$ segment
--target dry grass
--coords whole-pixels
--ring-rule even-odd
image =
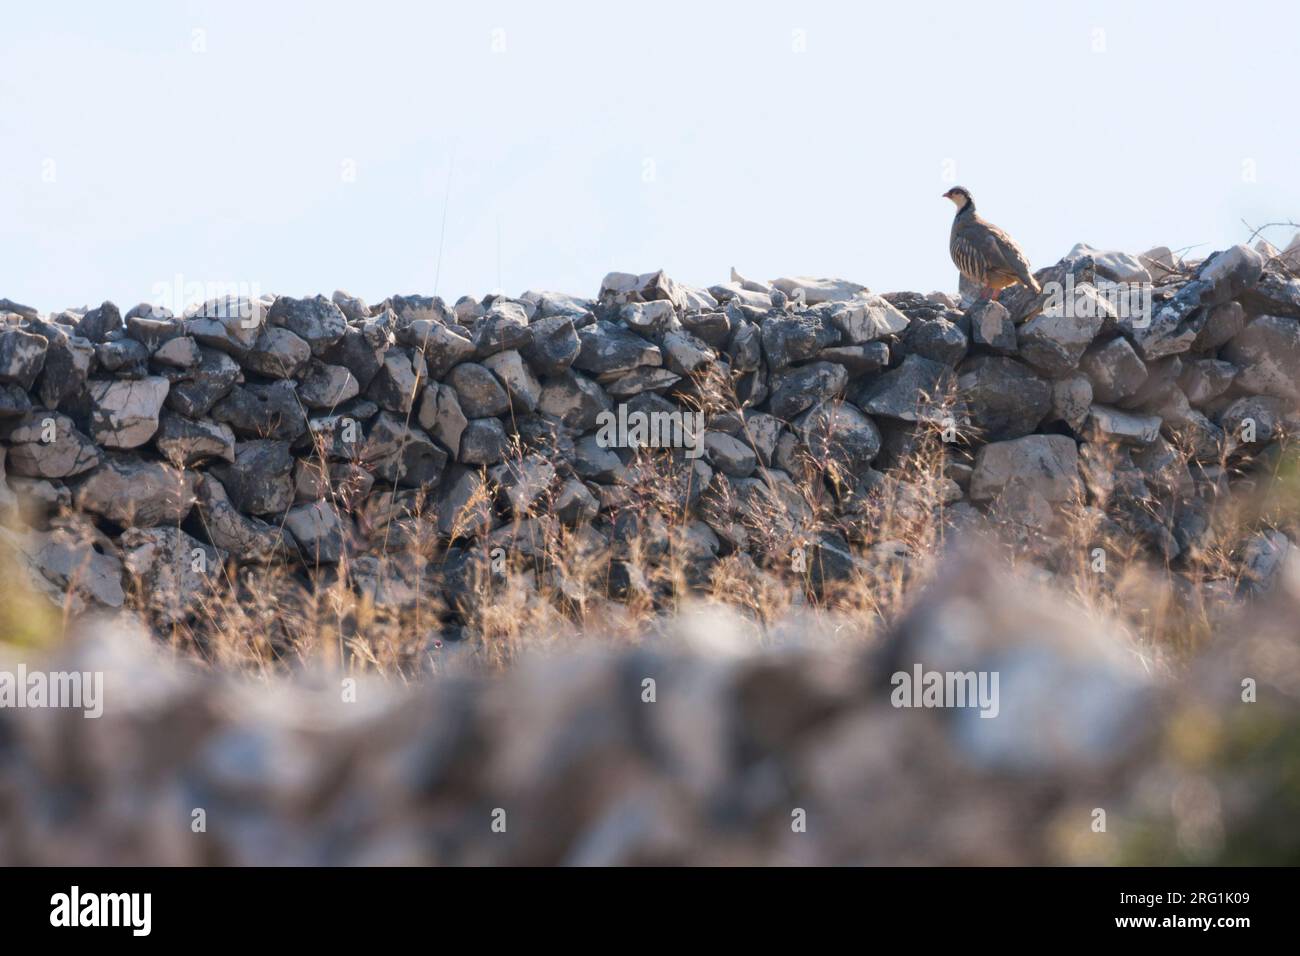
[[[494,505],[497,490],[488,481],[458,517],[450,542],[436,533],[436,505],[424,490],[379,485],[360,503],[350,489],[329,484],[328,495],[344,515],[352,514],[354,556],[335,566],[220,567],[189,620],[161,634],[176,653],[256,675],[308,664],[351,672],[372,671],[403,680],[438,671],[452,639],[487,669],[506,667],[525,649],[597,634],[603,641],[633,643],[653,633],[656,618],[677,612],[685,602],[720,602],[750,618],[758,642],[795,607],[829,622],[847,640],[870,642],[901,614],[936,573],[937,557],[974,518],[968,505],[950,506],[954,474],[973,460],[970,432],[951,432],[958,410],[952,395],[944,396],[883,473],[862,474],[836,460],[815,460],[803,449],[786,481],[762,464],[742,495],[734,482],[714,482],[693,512],[687,502],[701,491],[691,462],[664,451],[640,450],[602,510],[603,538],[589,526],[567,527],[555,520],[549,495],[487,538],[467,533]],[[1123,486],[1085,481],[1076,500],[1058,507],[1053,527],[1030,528],[997,502],[979,522],[990,558],[1052,577],[1064,597],[1089,612],[1127,623],[1136,651],[1153,668],[1170,668],[1209,639],[1224,598],[1239,589],[1241,541],[1263,528],[1296,529],[1298,487],[1292,454],[1275,455],[1267,467],[1229,446],[1216,464],[1241,490],[1207,500],[1213,520],[1203,545],[1169,563],[1152,550],[1135,517],[1160,515],[1172,496],[1127,497]],[[679,399],[712,416],[742,410],[729,381],[705,374]],[[824,531],[842,535],[858,562],[846,578],[827,580],[815,537]],[[700,516],[719,533],[723,551],[716,561],[697,561]],[[129,606],[147,608],[144,585],[138,579],[129,585]],[[516,444],[511,463],[549,450]],[[315,461],[327,463],[326,440],[318,436]],[[1179,466],[1194,465],[1191,450],[1182,449]],[[1094,472],[1115,474],[1104,460]]]

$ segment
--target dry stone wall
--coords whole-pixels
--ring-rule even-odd
[[[662,273],[608,275],[594,299],[547,292],[446,302],[430,295],[395,296],[372,306],[351,295],[217,299],[180,315],[143,304],[123,313],[114,303],[50,314],[0,299],[0,504],[9,519],[2,533],[44,591],[75,609],[121,606],[138,580],[153,614],[165,623],[189,618],[211,588],[236,587],[232,568],[281,564],[366,587],[378,562],[402,541],[436,542],[444,559],[418,572],[422,593],[442,595],[454,619],[461,571],[486,545],[528,554],[529,542],[560,526],[575,529],[609,552],[608,591],[618,598],[649,587],[620,548],[631,535],[654,530],[629,523],[628,488],[648,473],[635,445],[659,447],[661,484],[687,514],[689,580],[703,580],[718,557],[741,552],[763,566],[784,559],[792,543],[816,555],[817,586],[852,575],[862,561],[853,544],[870,539],[864,503],[887,482],[907,484],[907,458],[924,436],[939,436],[949,457],[939,499],[927,502],[955,523],[991,513],[1013,527],[1048,535],[1067,506],[1100,507],[1154,559],[1173,567],[1206,546],[1208,504],[1247,462],[1271,461],[1300,421],[1300,285],[1295,252],[1236,246],[1188,263],[1162,248],[1137,256],[1080,247],[1038,275],[1043,295],[1013,286],[996,302],[911,293],[877,294],[854,282],[822,279],[732,280],[708,289],[687,288]],[[1293,546],[1280,532],[1249,551],[1253,581],[1267,577]]]

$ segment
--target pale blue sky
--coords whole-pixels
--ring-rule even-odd
[[[1016,235],[1036,267],[1055,261],[1076,241],[1138,251],[1159,243],[1210,250],[1246,238],[1240,220],[1300,219],[1300,127],[1294,109],[1300,6],[1293,3],[812,3],[423,3],[127,2],[5,3],[0,34],[0,294],[47,310],[113,299],[124,307],[149,298],[158,282],[240,282],[295,296],[343,287],[374,302],[390,293],[434,292],[445,195],[450,195],[438,293],[445,297],[542,287],[592,296],[605,272],[663,269],[696,286],[726,281],[730,265],[755,278],[796,274],[843,275],[879,290],[955,288],[946,239],[953,207],[940,198],[948,159],[987,217]]]

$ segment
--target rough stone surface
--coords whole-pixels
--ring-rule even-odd
[[[0,525],[0,543],[21,556],[29,571],[33,584],[47,593],[53,602],[74,612],[122,607],[125,602],[122,561],[103,537],[81,523],[67,527],[56,527],[47,532],[32,532],[19,536]]]
[[[104,343],[110,334],[120,329],[123,323],[120,311],[114,303],[106,301],[100,307],[88,311],[81,319],[77,326],[78,335],[94,343]]]
[[[1088,419],[1085,425],[1085,432],[1095,441],[1116,441],[1128,444],[1147,445],[1154,441],[1159,434],[1162,421],[1160,417],[1136,414],[1100,404],[1094,404],[1090,410]]]
[[[879,454],[882,444],[881,432],[874,422],[851,403],[844,401],[821,402],[795,421],[795,430],[813,460],[822,463],[834,463],[848,475],[855,475],[857,470],[868,466]]]
[[[468,418],[484,418],[506,414],[510,409],[511,405],[508,393],[496,376],[485,366],[467,361],[455,367],[448,376],[448,383],[455,392],[461,409]]]
[[[419,429],[409,427],[395,415],[386,412],[378,415],[372,424],[361,452],[361,463],[386,483],[409,487],[418,487],[437,484],[448,460],[448,454]]]
[[[129,528],[122,536],[123,563],[127,572],[142,581],[151,612],[164,624],[179,623],[197,612],[202,601],[222,587],[221,553],[176,527]]]
[[[664,363],[659,348],[640,336],[627,329],[613,323],[600,321],[582,329],[578,332],[581,345],[579,353],[573,364],[574,368],[596,375],[627,373],[640,365],[658,366]]]
[[[164,409],[160,418],[160,425],[154,441],[160,453],[176,468],[192,468],[214,459],[220,459],[230,462],[234,462],[235,434],[229,426],[205,420],[191,420]]]
[[[467,424],[467,419],[459,403],[455,389],[448,385],[432,384],[424,392],[418,414],[418,424],[431,434],[454,459],[458,454],[461,436]]]
[[[484,359],[483,365],[496,375],[505,389],[510,405],[510,410],[518,414],[527,414],[535,411],[540,400],[541,383],[518,351],[506,350]]]
[[[5,438],[9,443],[8,466],[11,474],[36,478],[57,479],[70,477],[92,469],[101,461],[103,454],[91,440],[79,431],[70,417],[59,413],[33,412],[16,421]]]
[[[1029,367],[1015,359],[997,356],[978,356],[963,363],[958,370],[958,386],[972,425],[989,441],[1004,441],[1032,434],[1052,408],[1053,387]]]
[[[945,415],[943,409],[944,401],[955,386],[950,369],[936,362],[914,354],[906,357],[900,366],[881,375],[858,391],[854,399],[855,403],[867,413],[905,421],[941,420]]]
[[[390,348],[385,353],[378,370],[368,386],[366,395],[385,410],[404,414],[410,410],[422,386],[427,380],[427,369],[422,355],[418,350]]]
[[[323,500],[309,504],[298,505],[290,509],[285,518],[285,526],[297,543],[306,562],[310,564],[337,564],[342,555],[344,542],[343,529],[339,514],[332,504]]]
[[[942,317],[927,321],[913,322],[902,337],[901,350],[906,354],[914,354],[949,367],[956,366],[967,354],[969,347],[968,339],[962,328]]]
[[[1052,414],[1059,420],[1063,421],[1076,431],[1081,429],[1093,402],[1092,384],[1085,375],[1078,374],[1063,377],[1052,383]]]
[[[1300,320],[1263,314],[1252,321],[1223,348],[1223,357],[1240,367],[1235,384],[1248,392],[1295,400],[1300,399],[1300,377],[1296,374],[1300,366]]]
[[[230,500],[223,485],[213,474],[203,475],[198,487],[198,505],[203,517],[203,524],[213,545],[245,563],[263,564],[285,559],[294,543],[282,526],[242,514]]]
[[[179,524],[189,513],[197,497],[198,475],[194,472],[157,462],[142,462],[132,456],[119,452],[110,454],[77,485],[75,503],[78,508],[98,515],[122,527],[148,527]]]
[[[222,484],[236,508],[245,513],[253,515],[281,515],[288,508],[293,499],[291,476],[293,459],[287,442],[264,439],[237,442],[234,463],[225,463],[210,468],[211,472]]]
[[[46,408],[58,408],[66,400],[78,395],[84,387],[95,359],[95,346],[90,341],[74,334],[74,330],[56,323],[33,319],[28,322],[30,329],[46,339],[47,345],[36,397]],[[15,385],[9,387],[23,394],[24,390]]]
[[[289,380],[282,380],[267,384],[251,382],[235,387],[211,409],[211,417],[218,422],[228,424],[241,439],[276,439],[289,442],[294,441],[306,433],[307,425],[305,410],[297,395],[297,382]]]
[[[311,360],[299,383],[298,396],[308,408],[331,410],[357,396],[360,392],[360,383],[348,368],[337,365],[331,365],[315,360]]]
[[[974,501],[989,500],[1019,487],[1031,490],[1050,503],[1070,501],[1080,490],[1076,442],[1065,436],[1055,435],[1032,435],[1009,441],[991,443],[983,447],[977,455],[975,469],[971,479],[970,496]]]
[[[789,420],[808,409],[814,404],[843,393],[848,381],[848,375],[844,366],[826,362],[816,362],[786,371],[776,378],[769,404],[770,411],[778,417]]]
[[[1020,356],[1049,375],[1062,375],[1074,369],[1104,324],[1105,315],[1092,308],[1081,308],[1076,312],[1062,309],[1059,314],[1042,313],[1027,322],[1018,332]]]
[[[159,415],[170,386],[166,378],[151,377],[135,381],[94,381],[88,384],[91,404],[90,429],[91,436],[104,447],[130,449],[146,444],[157,430]]]
[[[198,365],[177,374],[166,398],[167,406],[188,417],[197,418],[207,415],[215,404],[227,395],[242,378],[241,369],[237,362],[224,352],[201,348],[202,357]]]
[[[778,316],[767,319],[762,326],[762,345],[769,366],[774,369],[783,369],[796,362],[813,358],[822,348],[837,344],[839,340],[839,333],[834,324],[817,311],[799,314]]]
[[[268,319],[272,325],[282,326],[307,343],[312,355],[320,356],[332,345],[342,338],[347,328],[347,321],[339,307],[323,296],[318,295],[309,299],[278,298],[269,310]]]
[[[599,414],[612,408],[609,397],[599,385],[583,376],[567,371],[561,375],[545,381],[538,409],[544,414],[560,421],[564,426],[582,432],[595,427]]]
[[[1080,361],[1080,370],[1089,377],[1096,402],[1113,403],[1135,394],[1147,380],[1147,368],[1128,341],[1120,336],[1099,345],[1091,346]]]
[[[746,443],[731,435],[719,432],[709,431],[704,434],[704,445],[710,462],[717,470],[730,477],[743,478],[753,474],[758,465],[757,455]]]
[[[867,295],[834,306],[829,312],[833,325],[843,333],[845,344],[860,345],[902,332],[909,325],[909,319],[891,303],[882,297],[875,295]]]
[[[0,329],[0,384],[16,384],[26,391],[31,390],[44,365],[49,341],[43,336],[17,328]]]
[[[980,346],[1001,354],[1010,354],[1015,352],[1017,347],[1017,335],[1015,325],[1008,310],[998,302],[985,300],[972,307],[967,313],[971,342],[976,346]]]
[[[581,342],[572,317],[568,315],[555,315],[541,319],[531,327],[532,338],[522,353],[540,377],[551,377],[559,375],[571,366],[581,350]]]
[[[241,354],[255,346],[266,320],[264,305],[259,300],[237,297],[224,297],[206,302],[186,314],[183,325],[186,334],[190,335],[201,345],[233,355]]]
[[[480,465],[494,464],[506,458],[510,451],[509,440],[499,418],[480,418],[469,420],[461,436],[460,461],[465,464]]]
[[[430,375],[436,379],[441,379],[456,365],[472,357],[476,351],[472,340],[455,329],[435,324],[430,327],[426,335],[422,337],[421,342]]]

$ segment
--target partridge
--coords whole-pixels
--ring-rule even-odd
[[[964,187],[955,187],[942,194],[958,207],[950,234],[950,253],[961,274],[968,280],[981,288],[984,294],[996,300],[1001,290],[1018,282],[1023,284],[1035,293],[1042,291],[1031,273],[1029,263],[1022,251],[1006,232],[978,216],[970,193]]]

